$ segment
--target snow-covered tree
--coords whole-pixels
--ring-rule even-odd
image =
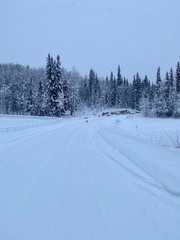
[[[123,90],[124,92],[123,78],[122,78],[120,66],[118,66],[117,75],[117,89],[116,102],[116,106],[119,107],[123,107],[122,98],[123,100]]]
[[[93,106],[94,92],[95,80],[96,82],[95,78],[96,80],[96,75],[93,69],[91,69],[89,75],[89,102],[88,100],[89,104],[87,105],[92,106]]]
[[[63,87],[62,85],[63,91],[63,102],[61,99],[62,103],[61,101],[62,111],[65,110],[63,111],[68,111],[69,109],[69,89],[66,77],[64,77],[63,82]]]
[[[180,94],[177,94],[175,100],[174,106],[174,110],[173,117],[178,118],[180,118]]]
[[[47,60],[46,71],[47,81],[48,79],[47,88],[47,106],[46,111],[48,115],[53,116],[61,116],[63,110],[62,108],[63,104],[62,102],[64,91],[63,93],[62,79],[61,64],[59,54],[57,57],[57,61],[54,61],[50,55],[49,53]]]
[[[26,113],[30,115],[33,115],[34,113],[34,103],[33,90],[32,81],[30,81],[28,88],[27,98],[26,109]]]
[[[176,89],[178,95],[180,92],[180,62],[177,63],[176,72]]]
[[[153,110],[152,110],[155,116],[159,117],[162,116],[163,109],[166,107],[164,106],[166,103],[165,99],[163,99],[165,95],[164,93],[162,97],[163,89],[163,87],[161,79],[161,76],[160,67],[158,67],[157,70],[156,80],[155,91],[154,101],[153,106]],[[163,103],[163,107],[162,105]]]
[[[39,83],[37,97],[36,95],[35,102],[36,102],[35,109],[36,115],[40,116],[44,116],[45,112],[45,95],[42,82],[40,81]]]
[[[155,115],[155,116],[160,117],[166,117],[168,114],[168,109],[165,97],[166,96],[164,84],[162,83],[158,85],[158,91],[155,95],[154,102],[154,106],[153,111]]]
[[[113,77],[113,72],[111,72],[110,77],[110,107],[115,107],[116,103],[116,80],[114,76]]]
[[[141,110],[141,112],[142,112],[144,116],[150,116],[151,114],[151,107],[152,105],[150,99],[150,92],[151,90],[150,81],[149,81],[147,76],[145,76],[145,77],[142,81],[142,87],[141,85],[142,91],[142,97],[140,106]]]
[[[134,75],[133,86],[133,108],[137,110],[140,110],[141,100],[142,96],[141,83],[141,79],[139,75],[139,73],[137,73],[135,77]]]
[[[168,111],[167,116],[169,117],[173,116],[174,112],[175,102],[176,95],[174,79],[172,67],[170,70],[170,73],[167,72],[166,74],[164,88],[165,86],[165,99]]]

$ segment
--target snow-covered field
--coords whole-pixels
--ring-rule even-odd
[[[5,240],[72,240],[86,240],[90,239],[105,240],[121,239],[126,240],[180,240],[180,141],[180,120],[170,119],[149,119],[143,118],[138,115],[129,115],[106,117],[93,116],[88,118],[88,122],[83,118],[71,118],[67,119],[6,116],[0,115],[0,239]]]

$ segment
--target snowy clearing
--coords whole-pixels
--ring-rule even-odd
[[[119,239],[128,240],[180,240],[180,234],[180,152],[178,134],[180,135],[180,121],[173,119],[149,119],[143,118],[138,115],[129,115],[105,117],[92,116],[87,119],[82,118],[66,119],[6,116],[0,115],[0,122],[0,239],[5,240],[60,240],[80,239],[107,240]]]

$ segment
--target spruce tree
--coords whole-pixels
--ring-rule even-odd
[[[116,106],[119,107],[123,107],[123,99],[122,101],[123,95],[123,89],[124,91],[123,87],[124,89],[123,79],[121,74],[121,70],[119,65],[118,67],[117,74],[117,89],[116,102]]]
[[[161,80],[160,67],[158,67],[157,71],[156,86],[156,90],[155,94],[154,101],[153,111],[155,116],[159,117],[163,117],[167,116],[168,112],[167,104],[166,99],[165,82],[164,84]],[[169,80],[169,75],[168,78]]]
[[[176,88],[177,94],[180,94],[180,64],[178,61],[176,69]]]
[[[49,55],[51,54],[48,54],[46,68],[46,77],[48,81],[47,82],[47,91],[46,95],[47,97],[46,101],[47,99],[46,108],[46,115],[50,115],[53,116],[53,107],[54,109],[53,101],[54,103],[53,96],[54,85],[53,87],[54,76],[53,73],[54,75],[54,66],[53,62],[54,64],[53,58]]]
[[[115,107],[116,99],[116,80],[113,75],[113,72],[111,72],[110,77],[110,107]]]
[[[47,114],[51,116],[59,116],[62,114],[63,104],[65,102],[62,102],[63,97],[62,84],[62,75],[61,64],[59,54],[57,57],[57,61],[53,60],[49,53],[47,60],[46,71],[46,73],[48,82],[47,87]]]
[[[180,94],[176,94],[176,100],[175,98],[174,108],[173,117],[178,118],[180,118]]]
[[[175,88],[173,72],[172,67],[170,70],[170,73],[167,72],[166,74],[165,81],[165,99],[167,106],[168,111],[167,116],[169,117],[173,116],[174,112],[175,100],[176,95],[175,92]]]
[[[35,107],[36,115],[40,116],[44,116],[45,112],[45,108],[44,95],[43,86],[41,80],[39,83],[37,96],[36,97],[36,105]]]
[[[130,107],[130,103],[129,99],[130,97],[129,84],[128,79],[125,79],[124,77],[124,82],[122,87],[123,89],[122,94],[123,92],[122,99],[122,103],[123,105],[122,106],[126,108]]]
[[[149,81],[147,76],[145,76],[145,77],[142,81],[142,93],[141,106],[141,110],[144,116],[149,116],[151,111],[150,96],[150,81]]]
[[[61,107],[62,105],[61,110],[63,114],[64,111],[68,111],[69,109],[69,89],[66,77],[64,77],[63,82],[63,103],[61,103]]]
[[[94,104],[95,108],[100,107],[101,99],[101,92],[99,80],[97,74],[96,75],[95,79],[94,92]]]
[[[27,101],[26,110],[27,114],[33,115],[34,113],[34,103],[33,94],[32,81],[31,81],[28,86],[28,92]]]
[[[85,76],[81,83],[81,85],[79,89],[79,94],[82,102],[87,106],[88,106],[89,93],[88,82],[87,76]]]
[[[120,65],[118,66],[117,75],[117,86],[121,86],[123,83],[123,79],[121,73]]]
[[[57,59],[55,63],[55,77],[56,83],[55,81],[55,86],[60,96],[60,93],[61,95],[63,91],[62,90],[62,83],[63,85],[62,81],[63,83],[62,75],[62,71],[60,59],[60,57],[58,54]]]
[[[110,84],[108,76],[107,75],[105,82],[105,107],[111,107],[111,99],[110,88]]]
[[[138,72],[137,73],[135,77],[134,75],[133,86],[133,108],[137,110],[140,110],[140,105],[142,96],[141,87],[141,79]]]
[[[156,91],[158,95],[158,91],[160,87],[161,83],[161,71],[159,66],[157,69],[156,82]]]
[[[171,103],[170,105],[170,96],[171,94],[170,89],[171,91],[170,80],[169,74],[167,71],[165,78],[164,89],[165,87],[164,91],[165,89],[165,95],[164,95],[168,111],[167,115],[171,116],[169,115],[171,115],[170,112],[171,108],[170,110]]]
[[[93,69],[91,69],[89,75],[89,106],[93,107],[94,99],[94,92],[96,79],[96,75]]]

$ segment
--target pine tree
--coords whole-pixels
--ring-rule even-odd
[[[173,88],[175,84],[174,83],[174,77],[173,70],[171,67],[169,77],[170,84],[170,88]]]
[[[161,80],[160,67],[158,67],[157,72],[156,85],[156,89],[155,93],[154,102],[153,111],[155,116],[160,117],[166,117],[168,113],[167,102],[166,103],[166,99],[165,82],[164,84]],[[167,76],[168,78],[169,80],[169,76]]]
[[[167,106],[168,110],[169,109],[170,101],[169,103],[170,97],[170,83],[169,72],[167,72],[165,78],[165,87],[164,85],[165,89],[165,99]]]
[[[52,57],[48,53],[46,68],[46,77],[48,81],[47,84],[47,91],[46,95],[47,97],[46,101],[47,99],[46,110],[46,115],[53,115],[53,88],[54,90],[53,82],[54,78],[53,73],[53,66],[54,68],[53,62],[54,62]]]
[[[176,94],[176,96],[174,106],[174,110],[173,117],[178,118],[180,118],[180,94]]]
[[[123,103],[122,101],[124,88],[123,79],[121,74],[121,70],[119,65],[118,67],[117,74],[117,90],[116,105],[118,107],[123,107]]]
[[[159,66],[157,69],[156,82],[156,92],[157,98],[159,94],[159,90],[161,85],[161,71]]]
[[[125,94],[125,103],[124,107],[127,108],[132,108],[132,84],[129,83],[128,79],[126,79],[124,86],[125,92],[124,90]]]
[[[159,85],[161,82],[161,75],[160,70],[161,72],[160,67],[158,67],[157,70],[156,81],[156,85]]]
[[[94,101],[93,101],[95,108],[100,107],[101,99],[101,90],[99,80],[97,74],[96,75],[95,79],[94,92]]]
[[[18,95],[19,91],[18,86],[16,83],[12,83],[12,84],[9,89],[9,109],[10,113],[14,114],[18,114],[19,112],[19,102]]]
[[[88,106],[89,93],[88,82],[87,76],[85,76],[85,77],[81,82],[81,84],[79,90],[79,94],[82,102],[87,106]]]
[[[110,84],[108,76],[107,75],[105,82],[105,107],[111,107],[111,99],[110,88]]]
[[[128,87],[127,82],[125,76],[123,80],[123,85],[121,87],[121,107],[126,108],[127,106],[127,89]]]
[[[111,72],[110,77],[110,107],[115,107],[116,101],[116,80],[113,75],[113,72]]]
[[[63,105],[62,101],[63,97],[62,84],[62,79],[61,64],[59,54],[57,57],[57,61],[54,61],[50,54],[49,54],[47,59],[46,72],[47,77],[48,81],[47,92],[47,114],[51,116],[60,116],[62,113]]]
[[[64,111],[68,111],[69,109],[69,89],[66,77],[64,77],[63,84],[63,102],[61,104],[62,107],[61,108],[62,114]]]
[[[51,54],[48,54],[46,68],[46,76],[50,83],[52,81],[53,75],[53,58],[49,55]]]
[[[78,90],[77,88],[73,88],[72,90],[71,88],[71,92],[69,97],[68,100],[67,98],[68,102],[67,101],[65,105],[66,107],[66,112],[68,108],[69,111],[70,109],[70,114],[72,115],[77,111],[80,104],[80,99],[79,95]]]
[[[160,102],[160,92],[161,82],[160,67],[158,67],[157,70],[156,78],[155,93],[153,107],[153,111],[155,116],[159,117],[159,112],[160,106],[159,108]]]
[[[89,75],[89,102],[88,100],[89,104],[88,105],[92,107],[93,107],[94,99],[95,81],[96,83],[96,75],[93,69],[91,69]]]
[[[123,79],[121,73],[120,65],[118,66],[117,75],[117,86],[121,86],[123,83]]]
[[[39,83],[37,96],[36,97],[36,105],[35,112],[36,110],[36,115],[40,116],[44,116],[45,112],[45,105],[43,86],[41,80]]]
[[[34,101],[33,94],[32,79],[28,86],[28,92],[27,99],[26,112],[27,114],[34,115]]]
[[[165,88],[163,83],[161,83],[159,90],[159,95],[157,101],[155,98],[156,102],[156,116],[159,117],[166,117],[168,113],[167,102],[166,104],[165,95]]]
[[[169,117],[173,116],[175,103],[175,95],[176,97],[175,90],[174,80],[173,71],[171,67],[170,72],[169,74],[167,71],[165,79],[165,86],[164,84],[165,90],[165,99],[168,111],[167,116]]]
[[[176,89],[178,95],[180,92],[180,64],[178,61],[176,69]]]
[[[60,56],[58,55],[54,64],[55,68],[55,79],[54,86],[56,94],[55,97],[56,107],[56,111],[55,115],[57,116],[61,116],[65,109],[69,110],[68,107],[68,95],[69,97],[68,88],[68,84],[65,77],[65,79],[63,79],[62,69],[61,67]],[[63,101],[64,98],[64,103]]]
[[[139,73],[137,73],[135,77],[134,75],[133,86],[133,108],[137,110],[140,110],[141,100],[142,96],[141,87],[141,79],[139,75]]]
[[[150,95],[150,82],[147,77],[146,75],[143,81],[142,79],[142,93],[141,106],[141,110],[144,116],[149,116],[151,111]]]
[[[57,90],[59,94],[59,95],[63,93],[62,86],[63,82],[62,75],[62,71],[60,59],[60,58],[59,54],[57,57],[57,61],[55,63],[55,81],[56,79],[55,85]]]

